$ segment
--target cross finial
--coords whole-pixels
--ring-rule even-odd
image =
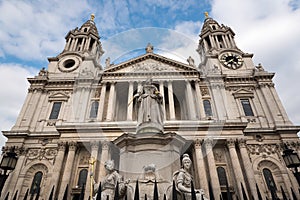
[[[205,17],[208,18],[209,16],[208,12],[204,12]]]
[[[91,16],[90,20],[94,21],[95,15],[96,14],[91,14]]]

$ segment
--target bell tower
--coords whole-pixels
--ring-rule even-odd
[[[205,17],[204,24],[201,30],[199,43],[197,51],[199,53],[201,62],[200,67],[203,72],[214,71],[219,71],[226,74],[236,74],[236,70],[245,72],[251,70],[251,71],[255,68],[252,59],[253,54],[247,54],[240,50],[237,46],[234,38],[235,34],[231,28],[222,24],[221,25],[215,20],[209,16],[207,12],[205,12]]]
[[[49,72],[49,76],[53,75],[54,76],[75,77],[82,72],[96,75],[98,70],[102,70],[100,63],[100,58],[104,53],[97,28],[94,21],[95,16],[92,14],[90,19],[85,22],[80,28],[76,27],[76,28],[68,32],[65,38],[66,42],[65,46],[63,50],[57,57],[49,58],[48,59],[50,63],[48,68]]]

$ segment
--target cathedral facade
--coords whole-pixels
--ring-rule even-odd
[[[284,163],[282,155],[285,145],[300,155],[300,145],[297,133],[300,128],[291,123],[274,87],[273,79],[274,73],[267,72],[260,63],[256,66],[252,60],[253,55],[242,51],[236,45],[232,29],[207,16],[203,24],[197,49],[201,62],[196,64],[191,56],[185,64],[154,53],[152,44],[147,45],[144,54],[117,64],[112,64],[108,58],[104,67],[100,63],[104,53],[93,17],[80,27],[70,31],[67,35],[64,50],[56,57],[48,58],[49,64],[47,69],[42,69],[37,76],[28,79],[30,85],[26,99],[16,122],[10,131],[2,131],[8,139],[2,153],[8,152],[13,148],[18,157],[16,168],[10,174],[2,191],[1,198],[8,195],[11,200],[15,194],[18,199],[23,199],[25,195],[35,197],[39,195],[40,199],[78,199],[84,190],[84,200],[95,195],[97,183],[112,180],[106,180],[109,169],[109,160],[113,161],[115,173],[112,177],[119,177],[126,185],[127,198],[132,200],[138,181],[140,198],[144,199],[145,193],[149,199],[153,199],[153,187],[157,183],[159,199],[171,199],[172,184],[174,179],[180,191],[180,179],[176,182],[175,174],[180,177],[180,169],[185,163],[188,156],[191,163],[189,172],[195,188],[201,188],[206,198],[227,199],[229,194],[232,199],[258,199],[259,194],[264,199],[271,199],[274,193],[282,200],[283,191],[292,200],[292,188],[300,200],[297,180]]]

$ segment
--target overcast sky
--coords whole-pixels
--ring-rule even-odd
[[[0,99],[0,130],[9,130],[14,124],[27,93],[28,85],[26,78],[34,76],[43,67],[47,67],[47,57],[53,57],[57,55],[63,50],[65,42],[65,36],[69,30],[79,27],[90,18],[91,13],[96,14],[95,22],[98,28],[105,53],[102,60],[110,56],[118,62],[118,57],[130,51],[144,48],[149,41],[153,44],[157,52],[184,60],[191,54],[197,62],[199,60],[195,51],[199,38],[199,33],[204,20],[204,12],[208,11],[211,17],[220,23],[231,27],[236,34],[235,39],[239,48],[243,51],[249,53],[254,53],[254,64],[261,63],[267,71],[276,73],[274,80],[275,86],[292,122],[300,125],[300,80],[297,76],[300,76],[300,0],[294,0],[197,0],[126,0],[98,1],[66,0],[38,1],[0,0]],[[5,138],[0,136],[0,147],[4,144]]]

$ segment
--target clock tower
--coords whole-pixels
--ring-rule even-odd
[[[221,25],[216,21],[210,17],[205,13],[206,18],[200,34],[200,38],[199,45],[197,50],[200,56],[201,62],[199,66],[203,73],[209,73],[209,71],[219,71],[223,74],[233,75],[237,74],[242,74],[247,75],[252,72],[255,68],[252,59],[253,54],[245,53],[238,48],[235,42],[234,38],[235,34],[231,28],[222,24]]]

